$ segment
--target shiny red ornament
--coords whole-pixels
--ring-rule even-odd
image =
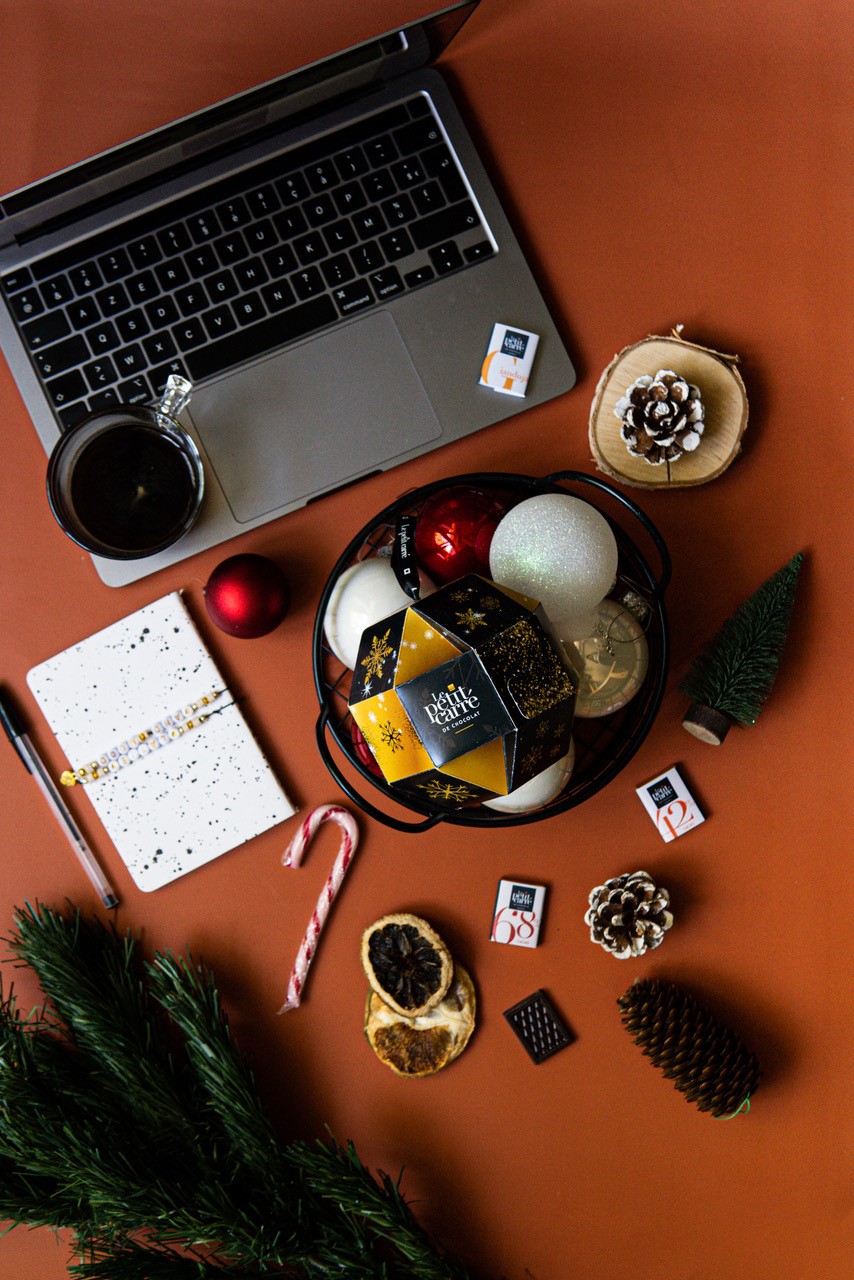
[[[227,634],[240,638],[256,638],[271,632],[286,616],[290,603],[290,591],[288,581],[282,569],[272,561],[261,555],[246,553],[233,556],[223,561],[211,574],[204,590],[205,605],[212,621]]]
[[[380,778],[384,776],[369,747],[358,725],[353,721],[351,727],[351,737],[355,753],[361,764],[370,772]]]
[[[489,548],[496,528],[507,509],[494,495],[473,487],[454,487],[440,492],[427,499],[419,515],[415,533],[415,551],[418,562],[437,584],[443,584],[471,573],[489,575]]]

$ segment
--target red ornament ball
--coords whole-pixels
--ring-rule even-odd
[[[368,771],[381,778],[383,774],[368,745],[358,725],[353,721],[351,727],[351,737],[355,753],[359,761]]]
[[[290,591],[287,578],[279,565],[259,554],[244,553],[227,558],[211,573],[204,591],[205,606],[212,621],[227,634],[240,638],[257,638],[270,632],[284,619],[290,604]]]
[[[471,573],[489,575],[489,549],[496,528],[506,511],[505,506],[493,495],[477,488],[460,486],[441,491],[426,500],[418,518],[415,534],[415,550],[418,561],[437,584],[443,584]]]

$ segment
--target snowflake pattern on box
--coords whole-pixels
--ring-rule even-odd
[[[403,749],[403,735],[401,730],[392,725],[390,721],[387,721],[379,726],[380,735],[382,743],[393,752],[399,751]]]
[[[463,783],[441,782],[436,779],[432,779],[427,783],[418,783],[418,787],[426,793],[429,799],[446,804],[464,804],[471,800],[475,799],[478,793],[472,790]]]
[[[456,616],[458,624],[469,632],[480,626],[487,626],[486,621],[485,614],[472,608],[470,608],[464,612],[458,612]]]
[[[365,687],[368,688],[370,677],[374,676],[382,677],[385,663],[395,656],[395,652],[388,643],[390,629],[381,637],[373,636],[370,651],[362,660],[361,665],[365,667],[366,671]]]

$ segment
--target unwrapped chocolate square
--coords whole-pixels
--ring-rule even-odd
[[[534,1062],[538,1064],[569,1045],[574,1037],[559,1016],[544,991],[540,989],[504,1012],[504,1016]]]

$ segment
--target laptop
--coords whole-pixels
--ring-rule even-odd
[[[480,0],[463,0],[425,18],[244,92],[30,185],[0,200],[0,345],[44,447],[49,453],[62,431],[87,414],[116,403],[156,403],[170,372],[188,377],[195,389],[181,420],[197,442],[205,470],[205,500],[199,521],[185,538],[165,552],[136,562],[92,558],[104,583],[121,586],[288,513],[355,481],[390,468],[566,392],[576,380],[570,360],[441,74],[431,65],[477,8]],[[495,323],[539,337],[525,397],[481,385],[480,374]]]

